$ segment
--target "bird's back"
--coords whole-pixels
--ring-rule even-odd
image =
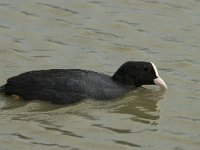
[[[48,100],[57,102],[59,101],[66,103],[67,100],[70,103],[78,101],[85,98],[104,99],[110,99],[118,97],[130,90],[130,87],[125,87],[118,83],[113,80],[110,76],[103,74],[91,71],[82,70],[76,69],[52,69],[50,70],[30,71],[14,77],[8,79],[5,90],[6,94],[14,94],[19,95],[23,98],[28,100],[35,99]]]

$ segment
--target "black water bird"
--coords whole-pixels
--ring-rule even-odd
[[[125,94],[134,89],[143,85],[158,85],[162,88],[167,89],[166,83],[161,79],[159,75],[156,67],[153,63],[149,62],[140,62],[130,61],[125,63],[115,72],[113,76],[108,75],[92,71],[77,69],[60,69],[40,70],[32,71],[23,73],[17,76],[12,77],[8,79],[6,84],[0,87],[0,93],[4,93],[7,95],[17,95],[21,97],[25,100],[40,100],[49,101],[55,104],[69,104],[74,103],[87,98],[95,99],[100,100],[108,100],[117,98]]]

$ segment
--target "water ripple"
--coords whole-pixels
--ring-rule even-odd
[[[13,42],[18,43],[24,43],[22,42],[26,39],[20,38],[15,38],[14,37]]]
[[[70,148],[70,146],[66,146],[58,144],[53,143],[55,144],[49,143],[35,142],[30,142],[30,143],[38,145],[47,146],[52,146],[50,147],[55,146],[61,148]]]
[[[62,45],[69,45],[63,42],[59,41],[49,38],[47,39],[46,40],[46,41],[57,44]]]
[[[188,10],[188,8],[183,6],[170,3],[165,2],[164,4],[170,7],[177,9],[183,9]]]
[[[10,6],[10,4],[2,3],[0,3],[0,6]]]
[[[2,25],[0,25],[0,28],[6,29],[10,29],[10,27]]]
[[[196,122],[200,122],[200,118],[194,118],[182,116],[179,116],[175,117],[171,117],[171,119],[179,119],[191,121]]]
[[[21,50],[14,48],[12,49],[10,49],[16,52],[23,53],[28,53],[30,51],[25,50]]]
[[[36,55],[31,57],[40,58],[50,58],[52,56],[46,55]]]
[[[113,140],[114,142],[118,144],[125,145],[132,147],[136,147],[140,148],[143,147],[137,144],[132,143],[125,141],[117,140]]]
[[[141,24],[137,22],[132,22],[125,20],[117,20],[117,22],[126,23],[124,24],[135,26],[139,26]]]
[[[103,2],[99,1],[89,1],[88,3],[101,4],[105,4]]]
[[[185,43],[185,42],[175,38],[176,37],[161,37],[162,40],[170,42],[181,43]]]
[[[13,133],[10,135],[15,136],[21,139],[28,140],[32,140],[33,138],[32,137],[28,137],[18,133]]]
[[[124,103],[124,104],[115,108],[114,111],[117,113],[127,114],[131,114],[133,117],[129,118],[132,119],[134,121],[140,122],[144,124],[158,125],[157,120],[160,118],[159,113],[159,109],[157,104],[160,99],[161,101],[164,97],[165,91],[159,90],[161,91],[155,91],[150,89],[140,88],[142,89],[138,89],[137,92],[130,93],[130,95],[126,95],[128,96],[123,99],[131,100],[127,102],[129,103]]]
[[[82,25],[82,23],[75,23],[68,21],[64,19],[58,18],[56,18],[55,21],[57,21],[69,24],[74,25]]]
[[[61,7],[50,4],[42,3],[36,3],[39,5],[48,6],[46,7],[51,7],[51,8],[60,10],[71,13],[72,14],[79,14],[79,13],[70,9],[66,8],[61,8]]]
[[[166,132],[173,134],[180,135],[185,135],[186,133],[174,131],[164,129],[163,131]]]
[[[104,32],[100,30],[92,28],[83,28],[94,33],[99,34],[106,36],[108,36],[118,38],[123,38],[121,36],[111,33]]]
[[[47,52],[54,51],[56,50],[44,49],[33,49],[32,51]]]
[[[48,127],[40,125],[40,126],[49,131],[55,131],[61,133],[61,135],[66,135],[80,138],[84,138],[84,137],[73,133],[73,132],[65,130],[60,129],[56,127],[57,128],[52,127]]]
[[[131,132],[134,133],[138,133],[141,134],[139,133],[150,132],[155,132],[159,130],[157,129],[151,129],[145,128],[147,129],[143,129],[138,131]]]
[[[118,129],[110,127],[106,127],[102,124],[93,124],[92,126],[98,127],[110,130],[117,133],[132,133],[131,130],[132,129]]]
[[[27,11],[22,11],[20,12],[26,15],[31,16],[40,17],[40,16],[34,13],[26,12]]]

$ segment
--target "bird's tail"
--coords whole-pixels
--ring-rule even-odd
[[[5,93],[5,85],[4,85],[0,87],[0,93]]]

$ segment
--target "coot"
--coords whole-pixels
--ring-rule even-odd
[[[21,97],[25,100],[40,100],[49,101],[55,104],[69,104],[74,103],[87,98],[95,99],[100,100],[108,100],[117,98],[121,96],[134,89],[143,85],[158,85],[162,88],[167,89],[167,85],[165,83],[158,74],[157,68],[153,63],[149,62],[142,62],[130,61],[125,63],[111,76],[96,72],[78,69],[56,69],[44,70],[32,71],[20,74],[20,75],[12,77],[8,79],[6,84],[0,87],[0,93],[4,93],[7,95],[17,95]]]

